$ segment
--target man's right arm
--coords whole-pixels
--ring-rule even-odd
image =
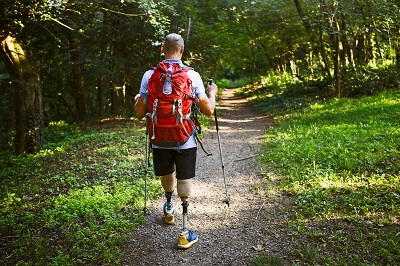
[[[140,121],[146,115],[147,111],[147,102],[148,86],[148,82],[150,78],[154,72],[153,70],[149,70],[147,71],[146,71],[142,78],[141,85],[139,92],[140,97],[136,98],[135,96],[135,100],[134,111],[136,115],[136,116]]]
[[[145,102],[145,98],[144,96],[140,96],[136,101],[134,108],[134,112],[135,112],[137,118],[140,120],[144,117],[145,117],[147,110],[147,104]]]

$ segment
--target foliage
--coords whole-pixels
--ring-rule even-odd
[[[13,157],[2,156],[0,176],[0,229],[1,247],[4,255],[1,259],[1,265],[32,264],[74,265],[91,264],[116,264],[120,257],[120,245],[124,243],[132,228],[143,221],[141,209],[143,205],[144,185],[143,131],[137,128],[134,121],[110,120],[84,128],[62,122],[52,123],[45,131],[48,141],[44,150],[36,155]],[[149,198],[159,195],[160,185],[150,173]]]
[[[261,266],[265,265],[272,266],[277,266],[284,265],[284,261],[280,258],[274,255],[272,255],[266,254],[268,255],[263,255],[259,257],[252,260],[250,265],[253,266]]]
[[[396,118],[400,113],[400,103],[397,91],[386,91],[373,96],[356,99],[331,99],[310,104],[307,108],[294,114],[288,119],[281,120],[266,133],[266,143],[263,155],[263,163],[276,169],[282,179],[282,187],[288,192],[296,196],[295,206],[296,210],[287,221],[290,234],[297,236],[298,250],[297,258],[303,262],[319,264],[341,264],[345,263],[358,264],[397,264],[400,260],[397,251],[399,247],[398,221],[400,214],[399,149],[399,124]]]
[[[33,4],[26,0],[16,1],[6,0],[0,9],[0,16],[4,17],[0,27],[0,37],[10,34],[17,38],[40,73],[45,123],[61,120],[73,122],[102,117],[118,116],[131,117],[134,96],[138,91],[143,73],[161,59],[160,46],[164,35],[169,32],[179,32],[186,40],[183,60],[200,72],[204,79],[224,80],[221,86],[240,86],[244,83],[258,81],[261,88],[272,85],[261,77],[273,72],[283,76],[290,74],[294,80],[289,86],[314,90],[314,94],[323,99],[327,90],[334,94],[333,84],[342,85],[339,92],[344,96],[372,94],[377,86],[396,83],[400,61],[398,24],[399,10],[396,1],[322,1],[316,0],[274,1],[225,1],[187,1],[147,1],[142,0],[114,1],[41,1]],[[14,114],[15,105],[11,85],[7,85],[3,108],[6,114]],[[1,119],[0,128],[15,128],[15,115],[8,115]],[[7,143],[13,143],[12,132],[7,129],[4,142],[0,145],[8,148]],[[0,66],[0,77],[6,76],[7,69]],[[381,71],[383,66],[387,66],[386,72]],[[333,67],[339,62],[339,70]]]
[[[371,67],[367,66],[363,68],[359,71],[355,71],[354,69],[349,69],[344,72],[342,76],[343,81],[341,85],[345,88],[343,96],[353,97],[355,96],[372,95],[378,92],[383,88],[396,88],[400,87],[400,72],[392,65],[384,65],[379,67]]]
[[[249,84],[239,89],[240,94],[250,99],[255,108],[270,115],[277,117],[284,116],[290,116],[290,114],[303,110],[310,104],[316,101],[324,99],[332,96],[332,90],[327,79],[319,80],[309,79],[303,80],[295,79],[292,75],[287,73],[281,74],[274,72],[262,78],[264,86],[254,86],[253,84]]]

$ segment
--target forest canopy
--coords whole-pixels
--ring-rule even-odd
[[[332,97],[340,97],[370,94],[382,87],[397,86],[400,66],[400,26],[398,1],[392,0],[283,0],[255,1],[237,0],[198,1],[150,0],[89,1],[55,0],[41,1],[5,0],[0,4],[0,37],[1,44],[0,85],[2,90],[0,110],[3,115],[0,124],[2,134],[1,148],[19,153],[39,151],[45,141],[42,128],[52,121],[80,122],[97,118],[115,116],[132,117],[133,97],[138,91],[143,72],[153,66],[161,59],[160,46],[166,34],[172,32],[180,33],[185,39],[184,62],[199,71],[204,78],[213,77],[218,80],[247,80],[258,83],[260,87],[265,86],[263,77],[271,73],[280,75],[284,73],[295,79],[316,84],[319,93]]]

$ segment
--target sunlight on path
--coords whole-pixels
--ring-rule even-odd
[[[264,233],[270,227],[262,222],[267,212],[275,212],[276,203],[266,203],[262,192],[257,191],[256,186],[263,186],[257,156],[260,152],[264,130],[272,123],[271,119],[251,110],[246,100],[235,95],[233,89],[228,89],[221,94],[221,102],[217,108],[219,118],[221,142],[224,160],[226,177],[231,203],[230,208],[222,201],[226,199],[217,139],[214,122],[212,122],[209,130],[202,141],[206,149],[214,155],[208,157],[199,148],[196,175],[194,182],[194,193],[189,206],[189,226],[199,234],[199,242],[187,251],[176,250],[176,240],[182,224],[181,214],[182,210],[180,204],[176,204],[176,226],[167,226],[162,223],[162,211],[163,197],[150,203],[151,214],[146,218],[148,222],[133,233],[131,241],[125,250],[123,265],[181,265],[185,264],[198,265],[245,265],[258,254],[250,247],[257,246],[262,241],[277,241]],[[174,194],[174,202],[179,203],[179,197]]]

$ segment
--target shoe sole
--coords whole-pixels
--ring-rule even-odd
[[[164,221],[166,224],[173,225],[175,224],[175,219],[173,215],[169,215],[167,214],[164,219]]]
[[[187,244],[179,244],[178,242],[178,248],[181,249],[186,249],[190,248],[193,244],[197,243],[198,239],[197,237],[196,239]]]

